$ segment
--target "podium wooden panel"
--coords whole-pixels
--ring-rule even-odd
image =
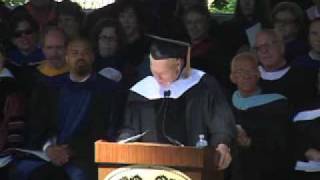
[[[153,165],[170,167],[181,171],[194,180],[223,180],[223,172],[215,170],[214,164],[215,158],[214,154],[215,150],[211,148],[201,149],[197,149],[193,147],[181,147],[169,145],[145,143],[136,143],[122,144],[100,141],[95,142],[95,161],[98,165],[98,176],[99,180],[103,180],[106,175],[115,169],[129,165]]]

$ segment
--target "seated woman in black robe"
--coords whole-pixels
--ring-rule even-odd
[[[100,74],[105,77],[112,80],[117,81],[117,82],[127,78],[126,74],[122,74],[125,68],[126,62],[120,51],[123,45],[123,34],[120,28],[120,25],[116,21],[109,19],[102,19],[96,23],[90,35],[92,43],[94,46],[94,50],[96,55],[96,59],[94,63],[95,70]]]
[[[239,150],[236,163],[234,167],[238,168],[240,174],[239,177],[244,180],[279,180],[288,179],[288,175],[289,165],[287,148],[288,140],[288,133],[289,111],[288,104],[286,98],[279,94],[264,94],[258,85],[259,75],[257,60],[253,54],[247,53],[241,53],[232,59],[231,68],[231,73],[230,77],[233,83],[237,85],[238,90],[234,92],[232,99],[237,125],[237,145],[239,146]]]

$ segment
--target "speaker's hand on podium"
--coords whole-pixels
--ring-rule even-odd
[[[218,170],[223,170],[227,168],[230,164],[232,160],[231,153],[230,154],[230,149],[227,145],[223,144],[218,144],[217,149],[216,147],[217,154],[218,152],[217,166]]]

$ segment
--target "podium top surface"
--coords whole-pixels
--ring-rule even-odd
[[[118,164],[124,164],[128,165],[133,164],[139,164],[158,165],[176,167],[184,167],[199,168],[203,168],[204,164],[204,160],[205,152],[212,151],[214,154],[213,149],[208,149],[204,150],[193,147],[183,147],[175,146],[168,144],[146,143],[135,143],[121,144],[103,141],[99,140],[100,141],[95,142],[95,163]]]

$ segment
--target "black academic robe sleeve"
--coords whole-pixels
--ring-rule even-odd
[[[27,148],[39,150],[49,139],[56,135],[57,129],[56,119],[57,117],[57,107],[56,107],[58,96],[58,91],[50,89],[43,85],[39,85],[34,88],[29,98],[28,104],[28,108],[27,133]]]
[[[316,119],[304,121],[299,121],[294,123],[295,141],[295,148],[294,146],[295,152],[295,158],[298,160],[302,160],[306,161],[305,155],[304,155],[307,150],[311,148],[315,149],[320,150],[320,136],[319,132],[320,128],[320,118],[316,118]]]
[[[117,139],[120,140],[133,136],[141,132],[142,131],[141,122],[141,111],[142,105],[146,104],[144,103],[149,103],[148,100],[138,94],[134,92],[130,91],[128,95],[127,101],[125,106],[124,114],[123,118],[124,118],[122,127],[121,128],[119,136]],[[149,111],[144,111],[144,113],[148,112]],[[153,113],[152,116],[154,116]]]
[[[231,107],[226,98],[224,93],[214,77],[205,75],[202,80],[204,83],[204,88],[208,94],[207,98],[203,98],[204,101],[208,100],[204,104],[208,105],[207,113],[208,117],[204,119],[207,125],[211,137],[210,140],[210,144],[215,146],[220,143],[228,144],[230,145],[236,133],[235,130],[235,119]]]
[[[271,174],[285,175],[290,167],[290,160],[291,154],[289,150],[289,121],[290,109],[286,100],[278,100],[267,104],[250,108],[247,110],[236,110],[236,117],[238,122],[246,132],[251,139],[251,143],[249,147],[241,148],[240,153],[241,165],[243,169],[247,168],[247,171],[243,171],[249,173],[244,176],[248,177],[253,177],[258,174],[262,175],[264,174],[273,175]],[[249,171],[256,172],[251,174]]]

